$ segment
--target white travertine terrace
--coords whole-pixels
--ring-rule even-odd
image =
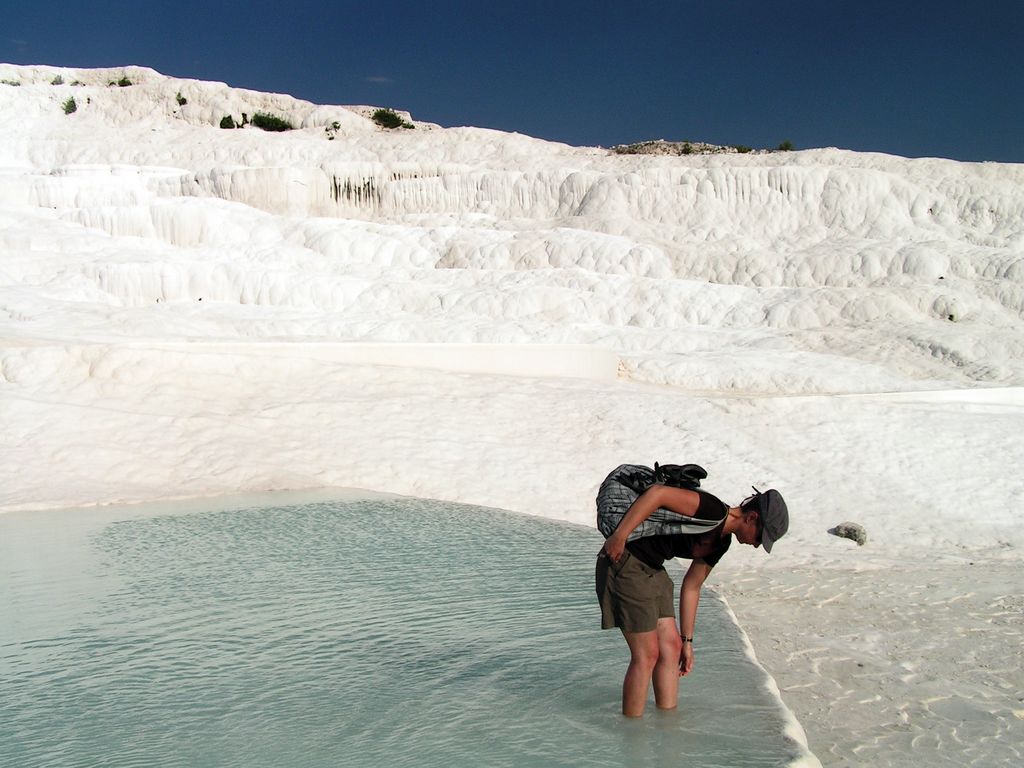
[[[772,555],[733,551],[714,575],[821,755],[834,749],[880,765],[905,763],[1014,764],[1024,713],[1001,689],[1022,690],[1019,623],[1020,509],[1024,508],[1024,165],[905,158],[828,149],[745,155],[618,155],[489,130],[425,125],[388,131],[373,124],[371,107],[320,106],[285,96],[167,77],[139,66],[100,70],[0,65],[0,112],[0,511],[291,488],[352,486],[495,506],[589,524],[597,483],[618,462],[698,461],[710,469],[708,488],[737,503],[751,483],[783,488],[794,514],[791,532]],[[218,128],[225,114],[240,122],[261,111],[290,120],[295,131]],[[825,531],[845,519],[864,525],[870,542],[855,552]],[[968,712],[968,722],[950,725],[933,713]],[[970,756],[942,750],[953,743],[976,745]],[[971,591],[960,580],[967,562],[987,565],[971,570]],[[898,600],[909,626],[882,608]]]

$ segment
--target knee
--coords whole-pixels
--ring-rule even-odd
[[[680,637],[676,632],[671,632],[663,641],[661,645],[661,655],[665,656],[674,661],[678,661],[681,654],[682,646],[682,641]]]
[[[658,642],[652,637],[652,642],[646,643],[633,649],[631,656],[631,664],[640,669],[647,672],[652,671],[657,664],[660,656],[660,650]]]

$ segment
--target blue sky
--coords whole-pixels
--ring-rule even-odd
[[[829,146],[906,155],[1024,163],[1024,0],[930,1],[904,0],[697,0],[674,2],[453,2],[424,0],[193,2],[150,3],[97,0],[87,3],[3,0],[0,62],[86,67],[144,65],[173,76],[222,81],[236,86],[287,93],[319,103],[380,105],[409,110],[415,118],[443,124],[489,127],[575,144],[604,146],[659,137],[770,148],[787,139],[799,148]]]

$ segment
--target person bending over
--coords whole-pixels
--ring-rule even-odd
[[[701,587],[714,566],[728,550],[734,537],[738,542],[771,551],[773,544],[788,531],[788,511],[782,496],[774,489],[749,497],[733,508],[706,491],[645,482],[656,475],[647,467],[622,464],[605,479],[598,494],[598,525],[606,539],[596,563],[596,590],[602,611],[602,629],[620,628],[631,653],[622,688],[622,712],[629,717],[642,717],[652,680],[658,709],[673,709],[677,707],[679,678],[691,672],[694,663],[693,638]],[[691,560],[679,593],[679,623],[677,627],[673,602],[674,585],[662,564],[675,556]],[[707,474],[695,465],[685,465],[699,470],[701,478]]]

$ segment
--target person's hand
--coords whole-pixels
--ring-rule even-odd
[[[618,563],[622,556],[625,549],[625,540],[614,534],[606,540],[603,549],[606,554],[614,563]]]
[[[692,670],[694,662],[694,657],[693,646],[691,642],[683,642],[680,657],[679,667],[680,671],[680,676],[685,676]]]

